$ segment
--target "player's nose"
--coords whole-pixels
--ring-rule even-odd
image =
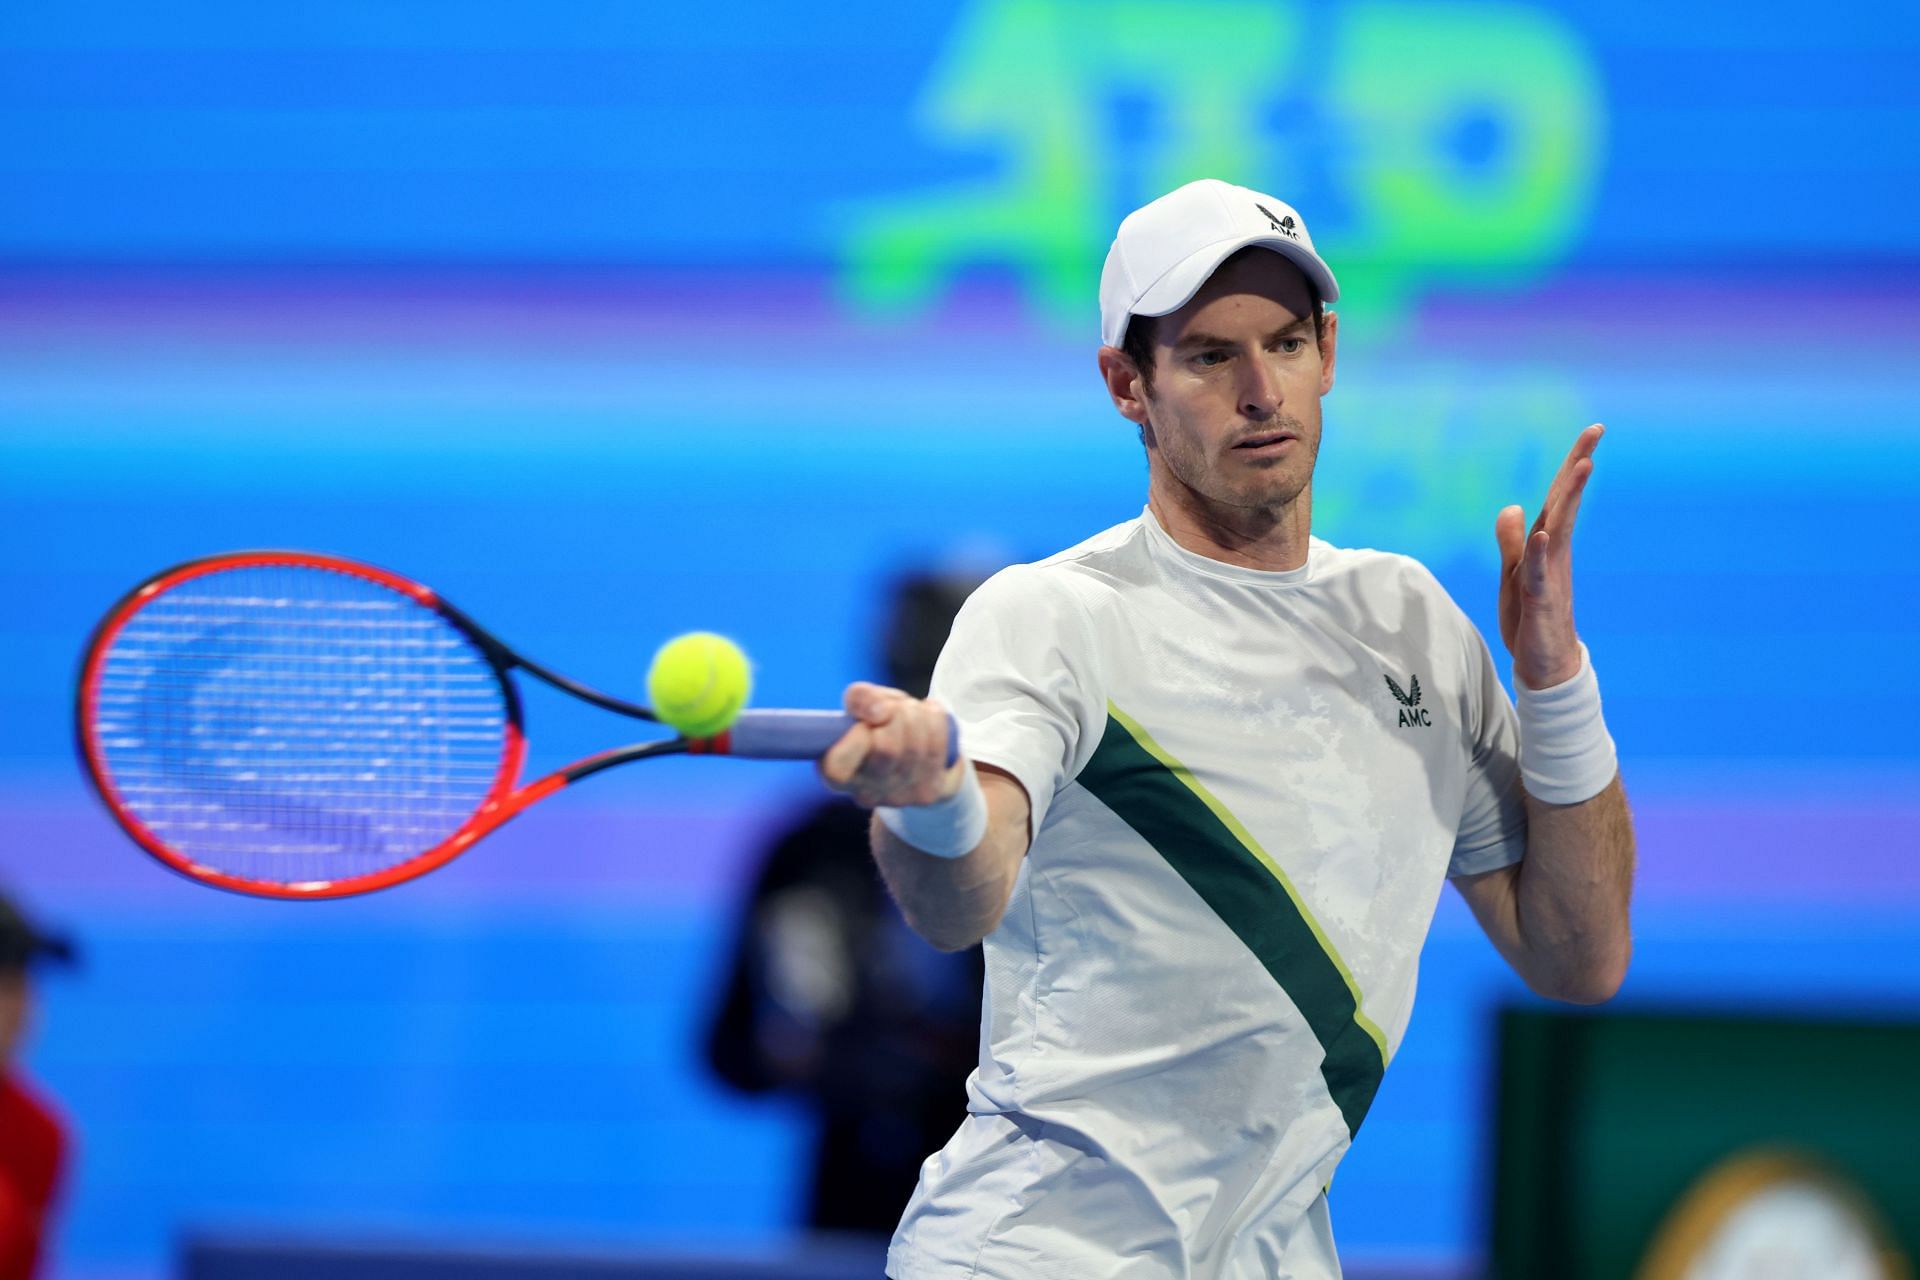
[[[1279,374],[1260,359],[1246,362],[1240,394],[1242,414],[1251,419],[1262,420],[1278,412],[1284,399]]]

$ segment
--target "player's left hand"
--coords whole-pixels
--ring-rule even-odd
[[[1502,639],[1512,655],[1515,681],[1533,689],[1546,689],[1573,677],[1580,669],[1579,644],[1572,613],[1571,543],[1574,524],[1604,426],[1594,423],[1580,433],[1553,481],[1530,533],[1525,534],[1524,508],[1516,504],[1501,509],[1496,520],[1496,536],[1502,560],[1498,610]]]

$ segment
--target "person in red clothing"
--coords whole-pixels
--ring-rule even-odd
[[[30,968],[45,958],[70,963],[73,954],[67,941],[38,932],[5,897],[0,897],[0,1280],[28,1280],[36,1274],[49,1212],[61,1175],[67,1143],[63,1122],[24,1085],[16,1063],[31,1008]]]

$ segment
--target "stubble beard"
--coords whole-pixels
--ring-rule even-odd
[[[1225,507],[1281,513],[1310,490],[1320,436],[1299,419],[1288,415],[1276,417],[1259,432],[1284,430],[1295,435],[1297,457],[1267,467],[1240,466],[1239,484],[1232,483],[1228,469],[1235,466],[1229,456],[1214,460],[1200,449],[1187,447],[1192,437],[1179,434],[1180,445],[1170,451],[1164,445],[1165,436],[1149,422],[1143,436],[1149,448],[1159,452],[1162,464],[1179,484],[1209,503]]]

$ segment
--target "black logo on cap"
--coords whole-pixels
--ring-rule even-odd
[[[1255,208],[1268,219],[1273,229],[1282,233],[1290,238],[1297,239],[1299,234],[1295,218],[1290,214],[1283,218],[1277,217],[1263,205],[1256,202]]]

